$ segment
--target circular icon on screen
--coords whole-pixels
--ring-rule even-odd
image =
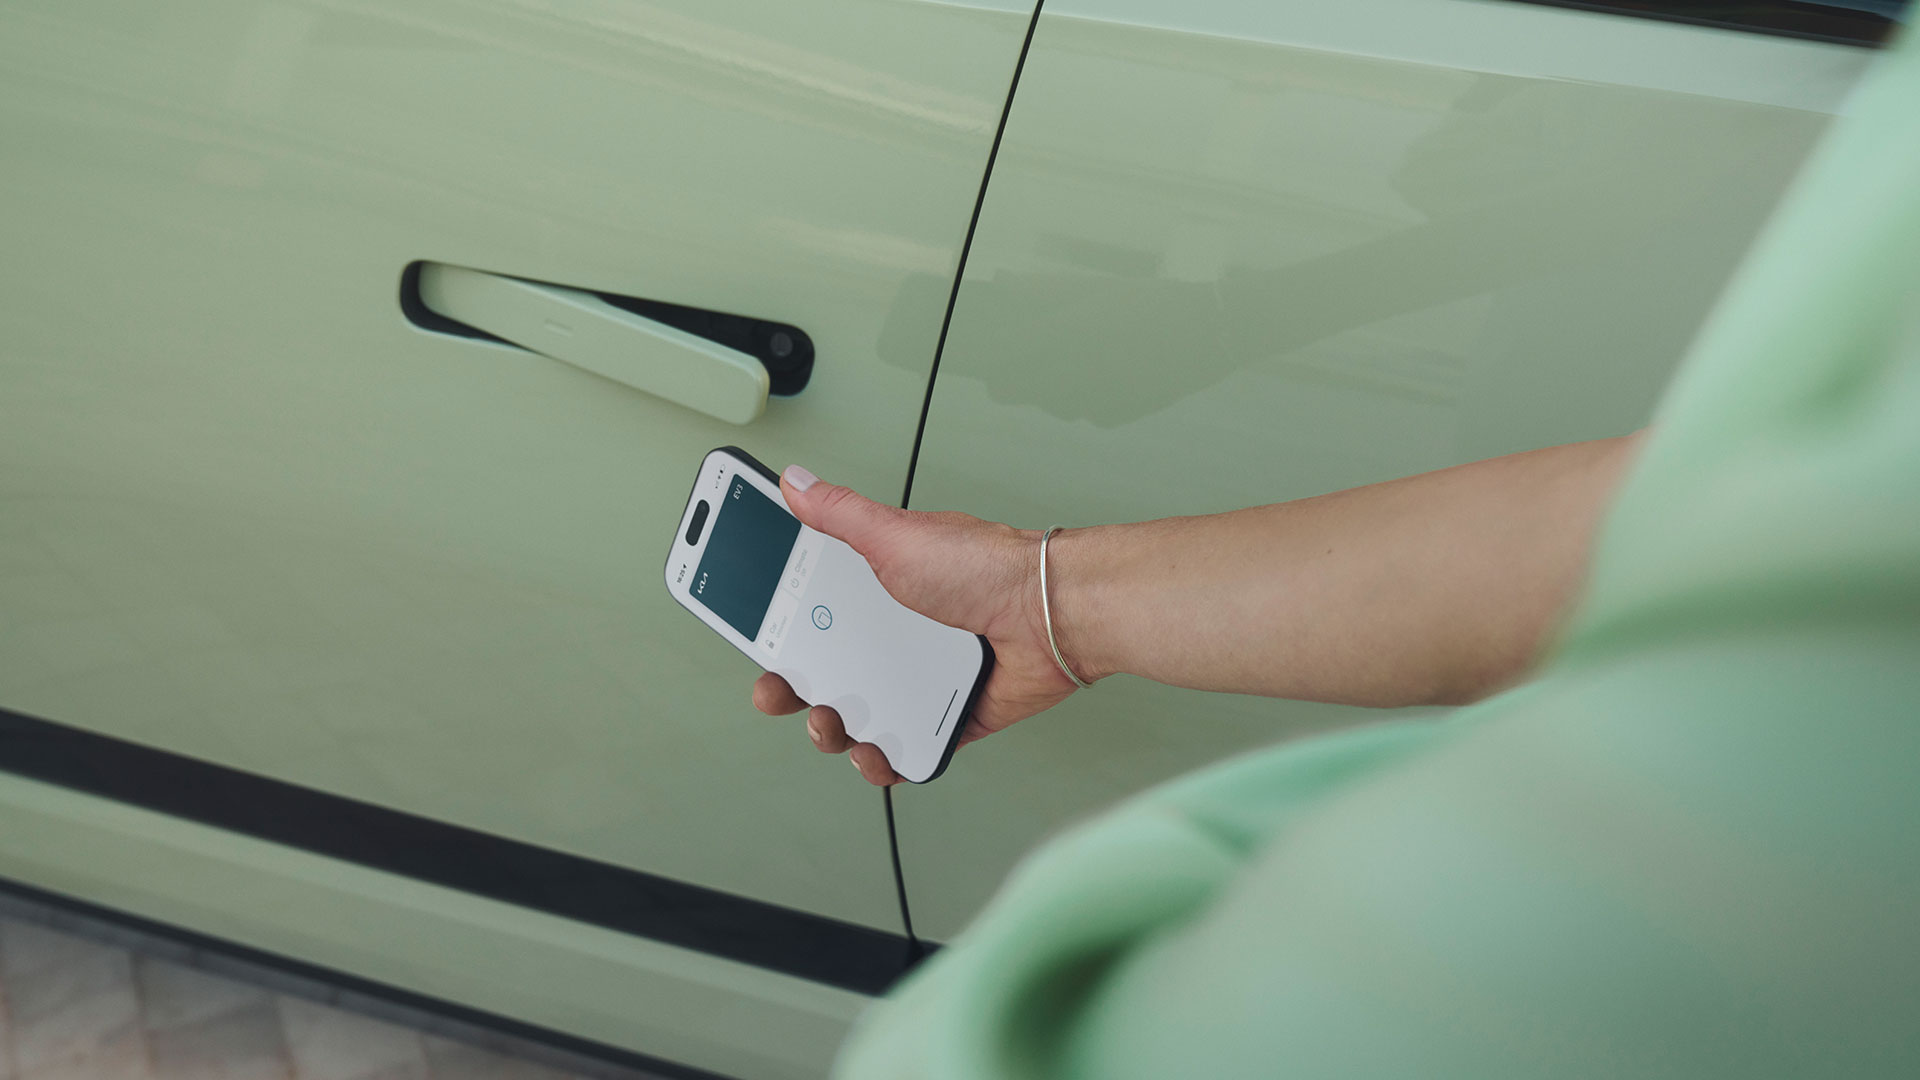
[[[812,609],[811,620],[816,627],[823,630],[828,629],[832,623],[832,613],[825,605],[817,605]]]

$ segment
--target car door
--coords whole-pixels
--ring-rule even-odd
[[[948,295],[908,283],[953,278],[1031,7],[1001,0],[610,0],[561,6],[534,0],[202,0],[173,4],[16,0],[0,12],[0,705],[9,710],[0,768],[0,878],[598,1042],[742,1076],[817,1072],[849,1017],[905,963],[880,796],[747,702],[754,668],[671,604],[657,577],[699,459],[711,447],[737,443],[777,467],[794,460],[878,494],[902,491]],[[625,298],[622,347],[720,351],[658,329],[672,304],[706,328],[785,328],[814,350],[809,380],[740,426],[648,392],[556,358],[565,341],[503,341],[422,310],[410,266],[437,264]]]
[[[910,496],[915,509],[958,509],[1035,528],[1219,511],[1327,492],[1533,447],[1624,433],[1640,426],[1732,267],[1892,23],[1861,5],[1544,4],[1431,0],[1245,4],[1215,0],[1046,0],[1036,24],[959,288]],[[918,927],[941,938],[963,926],[1023,852],[1061,826],[1144,787],[1246,748],[1400,714],[1181,691],[1121,676],[962,754],[939,784],[898,793],[903,866]]]

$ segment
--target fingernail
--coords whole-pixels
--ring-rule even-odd
[[[813,473],[801,466],[795,464],[787,467],[784,471],[784,480],[797,491],[804,492],[816,483],[818,479]]]
[[[807,730],[810,738],[816,745],[820,743],[821,739],[821,735],[811,715],[806,723]]]

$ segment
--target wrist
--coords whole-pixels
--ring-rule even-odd
[[[1052,643],[1062,660],[1083,683],[1093,683],[1119,670],[1105,657],[1099,610],[1099,527],[1089,528],[1064,528],[1054,533],[1046,545],[1046,608],[1051,614]],[[1036,579],[1035,596],[1040,588]]]

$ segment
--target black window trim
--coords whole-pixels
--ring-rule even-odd
[[[1797,3],[1790,0],[1757,0],[1753,2],[1716,5],[1689,5],[1655,1],[1606,3],[1583,0],[1509,0],[1513,2],[1764,34],[1854,46],[1882,47],[1901,25],[1900,21],[1869,12],[1814,3]]]

